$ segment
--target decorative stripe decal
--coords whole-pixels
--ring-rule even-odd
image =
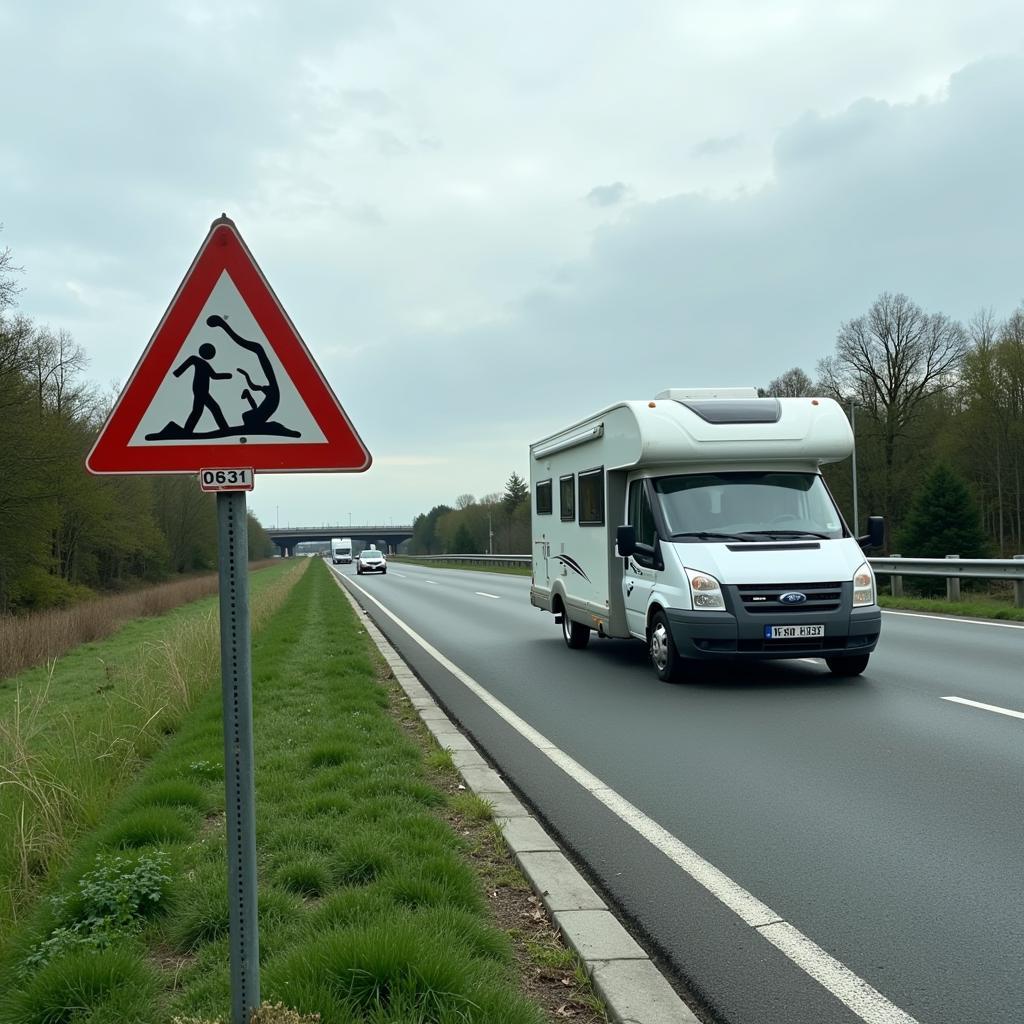
[[[587,582],[591,582],[588,576],[576,561],[571,557],[563,555],[558,555],[554,557],[579,575]]]

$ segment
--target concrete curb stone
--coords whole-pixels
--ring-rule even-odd
[[[335,574],[334,578],[411,703],[441,747],[449,748],[455,765],[468,789],[492,803],[496,820],[517,863],[569,945],[582,960],[613,1024],[699,1024],[698,1020],[638,944],[632,938],[540,824],[533,818],[500,776],[477,751],[475,745],[451,721]]]

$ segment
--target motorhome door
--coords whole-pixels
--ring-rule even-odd
[[[622,583],[627,625],[631,633],[640,637],[646,637],[646,617],[650,597],[659,575],[656,547],[657,540],[646,480],[634,480],[629,484],[627,507],[627,523],[633,526],[636,534],[637,550],[626,560]]]
[[[548,561],[550,553],[550,543],[542,537],[542,539],[534,541],[534,577],[535,585],[547,587],[550,582]]]

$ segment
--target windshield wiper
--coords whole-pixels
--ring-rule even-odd
[[[673,540],[685,538],[695,538],[701,540],[709,539],[716,540],[720,539],[725,540],[751,541],[752,535],[748,533],[743,534],[702,531],[688,531],[690,532],[675,533],[671,535]]]
[[[833,539],[827,534],[813,531],[797,530],[759,530],[748,532],[760,536],[812,537],[822,539]]]

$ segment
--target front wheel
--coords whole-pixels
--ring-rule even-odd
[[[841,656],[826,658],[826,664],[831,673],[838,677],[854,677],[863,673],[869,664],[869,654],[851,656]]]
[[[591,631],[589,627],[571,620],[567,612],[562,611],[562,630],[565,643],[570,649],[581,649],[586,647],[589,643]]]
[[[651,662],[656,674],[661,681],[669,683],[678,683],[682,681],[683,660],[678,654],[666,616],[663,611],[656,611],[651,621],[648,646]]]

